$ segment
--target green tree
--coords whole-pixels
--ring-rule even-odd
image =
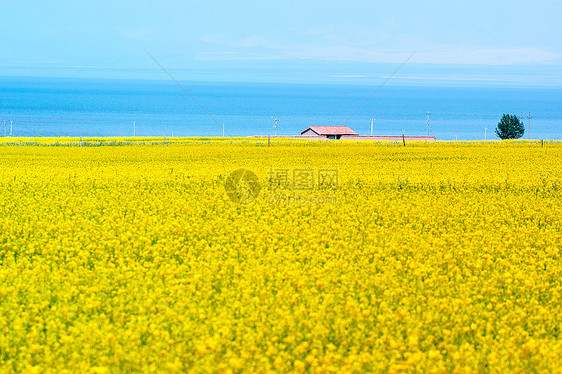
[[[521,138],[524,133],[524,126],[522,121],[515,115],[503,114],[503,115],[495,130],[498,137],[502,139],[516,139]]]

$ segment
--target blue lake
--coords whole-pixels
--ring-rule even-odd
[[[384,135],[427,135],[427,111],[430,111],[429,134],[443,140],[468,140],[497,138],[493,131],[503,113],[524,115],[527,128],[529,112],[532,116],[530,135],[532,139],[562,139],[562,90],[538,88],[448,87],[429,87],[388,85],[375,92],[376,86],[348,85],[225,83],[198,83],[182,82],[185,91],[172,81],[144,81],[23,78],[0,78],[1,136],[9,135],[11,120],[12,136],[132,136],[134,130],[137,136],[161,136],[163,132],[168,136],[222,136],[224,127],[226,136],[274,135],[272,116],[279,116],[278,135],[296,135],[310,125],[347,125],[364,136],[370,133],[371,118],[375,118],[373,134]],[[527,130],[523,138],[530,136]]]

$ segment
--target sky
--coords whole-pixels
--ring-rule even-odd
[[[450,0],[406,1],[350,0],[217,1],[209,0],[127,0],[67,1],[0,0],[0,76],[13,76],[130,79],[170,79],[149,54],[178,80],[195,81],[374,84],[391,75],[403,62],[408,61],[391,79],[396,84],[433,85],[500,85],[562,87],[562,2],[543,0],[527,1],[483,0],[461,1]]]

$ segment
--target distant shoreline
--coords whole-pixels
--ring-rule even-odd
[[[233,141],[246,143],[265,144],[271,141],[285,141],[322,142],[342,142],[347,143],[351,141],[360,142],[372,141],[376,143],[395,143],[410,142],[419,143],[469,143],[473,144],[488,143],[527,143],[531,144],[560,143],[562,140],[556,139],[523,139],[525,138],[506,140],[495,139],[465,140],[450,140],[424,136],[356,136],[339,139],[330,139],[322,137],[307,137],[295,135],[290,136],[282,135],[256,135],[254,136],[228,137],[216,136],[192,136],[186,137],[154,136],[118,137],[110,136],[76,137],[65,136],[57,137],[42,136],[28,137],[0,137],[0,146],[18,146],[22,145],[55,146],[82,146],[129,145],[155,145],[182,144],[196,142],[209,142],[224,143]]]
[[[437,140],[435,136],[413,136],[391,135],[372,135],[374,136],[367,135],[347,136],[343,136],[339,139],[329,139],[325,137],[317,136],[303,136],[299,135],[287,136],[279,136],[255,135],[250,137],[259,138],[286,138],[297,139],[320,140],[377,140],[400,141],[404,140],[411,141],[435,141]]]

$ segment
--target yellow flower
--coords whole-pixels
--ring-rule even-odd
[[[269,148],[261,139],[170,139],[168,148],[158,138],[134,139],[124,146],[114,146],[111,139],[89,139],[86,144],[104,145],[99,147],[79,147],[79,139],[33,139],[42,146],[13,146],[0,139],[0,301],[0,372],[288,372],[295,371],[334,372],[558,372],[562,362],[559,317],[562,313],[560,273],[561,216],[562,142],[540,144],[533,141],[401,144],[366,141],[319,142],[295,139],[275,140]],[[260,180],[259,195],[248,205],[233,203],[224,189],[229,172],[241,168],[251,170]],[[268,185],[270,176],[284,176],[286,185],[301,181],[303,174],[315,177],[310,189]],[[318,188],[319,176],[336,170],[338,183],[331,188]]]

